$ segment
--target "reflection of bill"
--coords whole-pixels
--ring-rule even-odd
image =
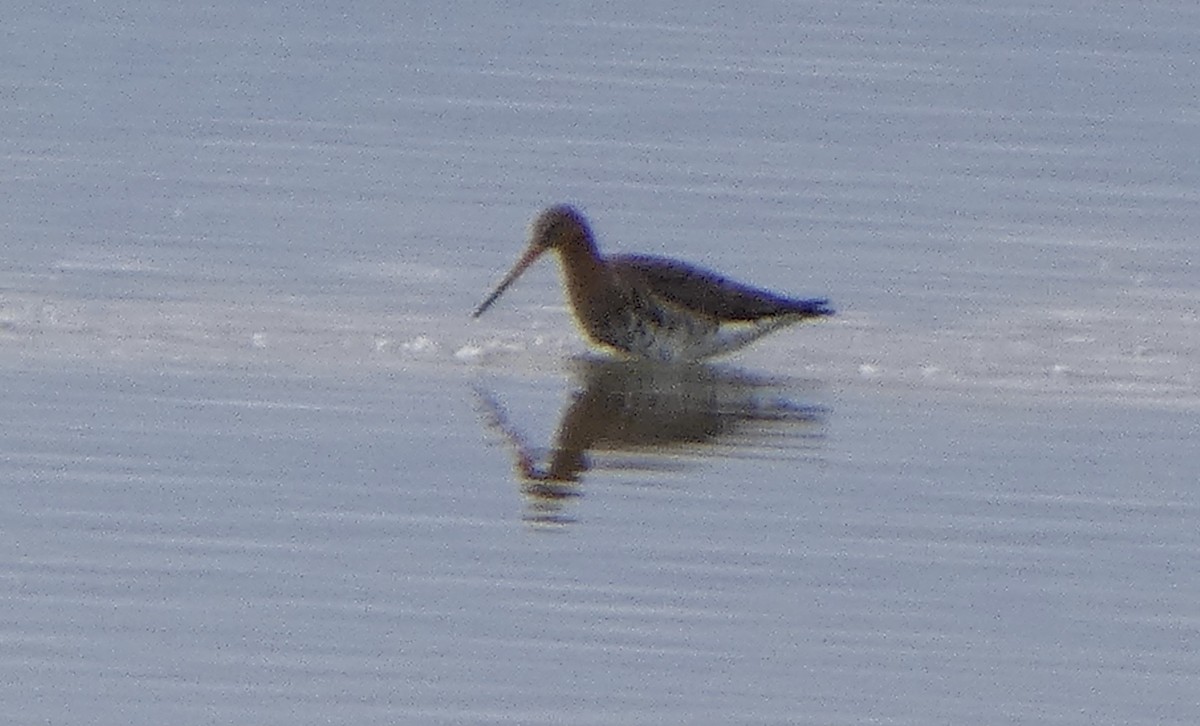
[[[663,457],[690,449],[694,455],[719,443],[730,447],[780,446],[782,434],[808,448],[820,440],[825,408],[798,404],[786,396],[795,392],[796,381],[760,377],[736,370],[705,365],[669,366],[604,359],[577,359],[573,373],[577,387],[561,417],[554,440],[544,463],[516,428],[492,394],[476,389],[489,426],[500,433],[513,450],[517,473],[528,496],[555,500],[579,494],[574,482],[590,468],[588,452],[622,453],[628,455],[604,468],[628,470],[655,470],[671,464]]]

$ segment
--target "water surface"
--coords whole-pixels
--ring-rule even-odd
[[[382,3],[332,11],[266,6],[63,5],[10,14],[0,56],[3,268],[0,272],[1,471],[8,504],[1,514],[0,710],[9,722],[180,723],[1050,723],[1193,724],[1197,719],[1198,502],[1190,446],[1200,432],[1200,332],[1195,274],[1200,140],[1196,67],[1200,16],[1187,2],[1131,7],[1011,2],[985,7],[945,3],[763,3],[750,8],[717,5],[440,9]],[[541,206],[566,200],[585,208],[605,250],[674,255],[783,292],[833,298],[838,318],[782,332],[713,365],[667,373],[598,359],[573,330],[552,263],[537,265],[478,322],[468,314],[520,251],[525,226]]]

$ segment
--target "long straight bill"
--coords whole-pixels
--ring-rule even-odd
[[[525,251],[512,268],[491,294],[476,308],[472,315],[473,318],[477,318],[491,306],[495,301],[543,252],[545,247],[532,246]]]

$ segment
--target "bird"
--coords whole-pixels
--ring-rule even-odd
[[[474,319],[485,313],[528,267],[549,250],[558,254],[566,294],[577,324],[591,341],[629,358],[665,362],[692,362],[732,352],[773,331],[803,321],[834,315],[827,299],[796,299],[733,281],[717,273],[666,257],[635,254],[601,256],[592,229],[582,212],[568,204],[558,204],[542,210],[530,226],[528,246],[504,278],[473,312]]]

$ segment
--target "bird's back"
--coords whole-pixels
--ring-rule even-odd
[[[616,276],[643,290],[650,295],[691,314],[708,318],[718,323],[731,322],[749,322],[782,316],[803,318],[833,315],[826,299],[794,299],[730,280],[716,273],[670,259],[643,255],[622,255],[610,258],[609,263]]]

